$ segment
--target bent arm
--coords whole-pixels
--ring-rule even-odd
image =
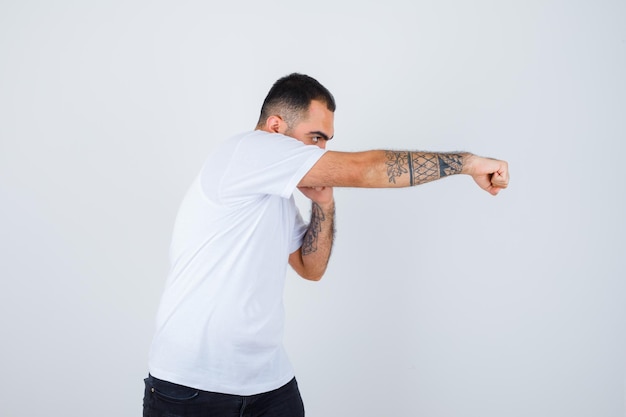
[[[289,263],[296,272],[302,277],[310,280],[317,281],[321,279],[326,269],[331,252],[334,238],[334,218],[335,212],[334,199],[327,202],[318,203],[313,199],[311,211],[311,217],[309,225],[304,237],[302,246],[296,251],[289,256]],[[311,189],[311,191],[302,190],[307,194],[319,192]],[[322,190],[321,192],[331,193],[333,190]]]
[[[472,176],[479,186],[494,195],[507,186],[509,177],[507,162],[488,158],[484,158],[468,153],[440,153],[384,150],[373,150],[362,152],[339,152],[327,151],[300,182],[299,186],[312,187],[326,186],[337,187],[391,188],[415,186],[456,174],[467,174]]]

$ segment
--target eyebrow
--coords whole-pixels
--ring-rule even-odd
[[[313,135],[318,135],[322,137],[323,137],[323,139],[327,141],[331,140],[334,136],[333,137],[329,137],[328,135],[320,131],[313,131],[309,132],[310,135],[315,134]]]

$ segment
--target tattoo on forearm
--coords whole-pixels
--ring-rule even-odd
[[[450,175],[459,174],[463,167],[463,162],[462,155],[458,154],[442,154],[438,156],[439,162],[439,167],[440,177],[444,177]]]
[[[304,240],[302,246],[302,255],[307,255],[313,253],[317,251],[317,247],[319,236],[320,231],[321,233],[322,228],[321,224],[326,218],[322,209],[317,203],[313,202],[312,205],[311,219],[310,222],[309,227],[304,237]]]
[[[390,183],[396,183],[396,179],[405,173],[409,173],[409,183],[411,186],[421,184],[451,175],[460,173],[463,167],[463,156],[460,154],[446,154],[419,152],[392,151],[385,151],[386,158],[387,172]]]
[[[406,152],[402,152],[386,151],[385,153],[386,159],[387,173],[390,183],[396,183],[396,177],[399,177],[403,174],[409,172],[407,166],[410,153]]]
[[[328,221],[333,222],[334,212],[330,212],[327,217],[319,204],[313,202],[312,205],[311,217],[309,227],[304,237],[302,247],[302,255],[305,256],[317,251],[319,238],[322,231],[322,222]],[[333,224],[331,224],[330,239],[332,240],[334,235]]]
[[[414,180],[410,185],[416,185],[425,183],[439,178],[438,162],[437,155],[428,153],[415,152],[410,154],[413,161],[414,173]]]

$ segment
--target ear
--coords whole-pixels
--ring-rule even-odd
[[[273,115],[268,117],[265,124],[266,131],[274,133],[284,133],[287,129],[287,125],[285,121],[281,117],[277,115]]]

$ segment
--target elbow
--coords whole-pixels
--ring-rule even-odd
[[[300,272],[300,276],[305,279],[309,281],[312,281],[317,282],[321,280],[323,276],[325,271],[305,271],[301,273]]]
[[[300,250],[292,254],[289,263],[297,274],[304,279],[311,281],[320,281],[324,274],[326,270],[326,265],[318,262],[306,262],[301,255],[301,251]]]
[[[363,153],[363,157],[354,162],[356,168],[353,172],[354,177],[352,179],[356,187],[369,188],[377,188],[377,184],[380,174],[380,165],[377,153],[367,152],[369,153]]]
[[[320,274],[318,275],[314,275],[308,278],[307,279],[311,281],[318,282],[322,279],[323,275],[324,274]]]

